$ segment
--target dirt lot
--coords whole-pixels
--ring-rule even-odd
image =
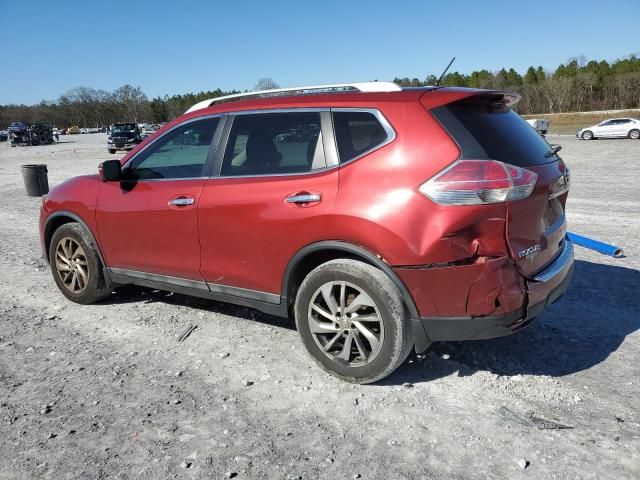
[[[422,359],[414,356],[381,385],[353,386],[326,376],[308,358],[291,323],[242,308],[134,287],[123,289],[101,304],[90,306],[73,305],[59,293],[40,254],[37,227],[39,200],[26,197],[18,166],[27,163],[48,163],[52,186],[73,175],[95,172],[99,160],[107,159],[104,134],[63,136],[60,145],[16,148],[0,143],[0,451],[0,478],[281,478],[446,479],[461,478],[628,479],[640,477],[640,190],[640,141],[620,140],[582,142],[570,137],[549,137],[564,146],[562,154],[571,169],[573,184],[568,209],[571,230],[625,247],[626,259],[613,259],[578,248],[575,279],[567,295],[526,331],[512,337],[482,342],[438,344]],[[540,429],[529,419],[532,410],[537,417],[574,427],[570,429]],[[177,343],[175,334],[191,321],[199,327],[184,343]]]

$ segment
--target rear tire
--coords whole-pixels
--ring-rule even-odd
[[[594,137],[592,132],[588,130],[584,132],[583,132],[581,136],[583,140],[592,140]]]
[[[108,152],[110,154],[114,154],[116,153],[116,149],[109,149]]]
[[[413,335],[410,319],[398,289],[384,272],[368,264],[350,259],[337,259],[321,265],[308,274],[299,288],[294,307],[296,326],[306,349],[316,363],[327,372],[347,382],[365,384],[377,381],[389,375],[402,364],[409,354],[413,345]]]
[[[55,281],[62,294],[70,300],[80,304],[91,304],[106,298],[111,292],[106,283],[100,259],[92,240],[86,230],[79,223],[68,223],[59,227],[53,234],[49,249],[49,257],[51,270]]]
[[[635,140],[640,139],[640,130],[636,129],[634,129],[629,132],[628,137]]]

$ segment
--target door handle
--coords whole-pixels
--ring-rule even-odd
[[[321,194],[317,193],[298,193],[290,196],[286,198],[286,203],[299,204],[305,204],[309,203],[318,202],[321,200]]]
[[[171,206],[187,206],[192,205],[195,203],[195,199],[191,197],[182,196],[171,199],[168,203]]]

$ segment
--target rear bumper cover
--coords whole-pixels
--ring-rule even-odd
[[[525,303],[519,308],[504,314],[473,317],[422,317],[416,320],[422,324],[428,341],[455,341],[488,339],[512,334],[527,326],[549,306],[560,298],[566,291],[570,284],[573,272],[573,245],[566,239],[563,250],[556,260],[543,271],[536,274],[535,279],[526,280],[527,297]],[[416,344],[416,349],[420,351],[420,346]]]

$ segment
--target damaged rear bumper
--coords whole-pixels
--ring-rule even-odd
[[[425,283],[416,288],[416,274],[412,271],[407,275],[399,274],[407,283],[416,303],[424,307],[433,307],[435,311],[443,311],[448,305],[459,310],[462,306],[455,304],[456,299],[459,304],[464,303],[465,315],[449,315],[425,316],[421,308],[421,317],[413,320],[414,329],[422,325],[425,335],[416,334],[416,351],[424,350],[432,341],[454,341],[488,339],[512,334],[527,326],[547,307],[559,299],[566,291],[570,283],[573,272],[573,245],[568,240],[564,242],[563,250],[556,260],[532,279],[527,279],[519,275],[512,275],[515,268],[508,262],[488,264],[482,269],[472,266],[444,268],[442,272],[430,273],[438,281],[445,282],[444,287],[450,292],[448,296],[441,290],[441,295],[427,304],[414,296],[418,292],[429,295]],[[479,315],[468,314],[469,310],[486,308],[490,302],[494,302],[493,311],[487,314]],[[468,285],[465,302],[458,297],[460,288]],[[436,284],[434,290],[442,289],[443,285]],[[474,290],[479,292],[474,298]]]

